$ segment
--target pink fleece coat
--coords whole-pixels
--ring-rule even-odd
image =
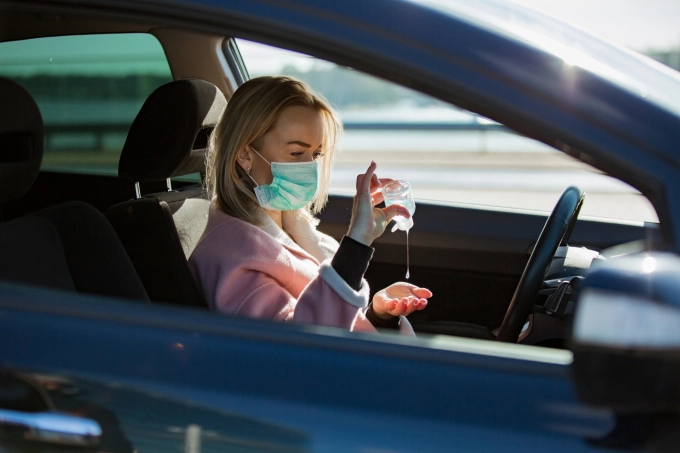
[[[244,315],[252,317],[347,328],[354,331],[376,331],[365,315],[369,297],[369,287],[364,279],[358,292],[350,287],[329,264],[339,245],[333,238],[317,231],[314,224],[297,211],[283,211],[283,231],[263,210],[257,211],[260,224],[256,226],[230,216],[215,208],[212,204],[206,229],[189,259],[190,268],[198,282],[211,309],[230,314]],[[406,319],[402,317],[401,330],[403,334],[414,335],[412,328]]]

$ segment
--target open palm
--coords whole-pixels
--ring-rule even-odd
[[[420,288],[407,282],[397,282],[376,293],[373,298],[373,309],[376,314],[381,317],[386,318],[390,316],[406,316],[415,311],[424,309],[427,305],[427,298],[432,297],[432,292],[425,288]]]

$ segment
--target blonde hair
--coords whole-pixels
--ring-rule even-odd
[[[337,114],[324,98],[303,82],[289,77],[271,77],[267,76],[251,79],[239,87],[229,101],[223,114],[211,135],[206,172],[206,187],[211,198],[215,198],[220,210],[232,216],[253,224],[257,223],[255,212],[259,205],[254,192],[254,184],[237,161],[238,152],[263,137],[274,125],[286,107],[297,106],[310,107],[321,113],[324,120],[323,156],[319,157],[320,165],[319,187],[315,196],[310,205],[302,210],[310,217],[320,212],[327,202],[331,167],[335,148],[342,133],[342,125]]]

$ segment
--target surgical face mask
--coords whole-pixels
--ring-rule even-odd
[[[263,208],[271,210],[297,210],[309,204],[313,199],[317,191],[319,182],[319,163],[315,161],[299,163],[289,163],[269,162],[256,150],[251,147],[254,152],[270,165],[273,176],[272,184],[260,185],[248,174],[256,185],[254,190],[259,203]]]

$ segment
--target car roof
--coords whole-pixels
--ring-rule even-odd
[[[581,67],[635,94],[659,105],[680,116],[680,72],[666,66],[650,58],[610,42],[586,30],[543,13],[507,0],[409,0],[449,15],[462,19],[489,31],[550,54],[563,60],[566,71],[575,66]]]

